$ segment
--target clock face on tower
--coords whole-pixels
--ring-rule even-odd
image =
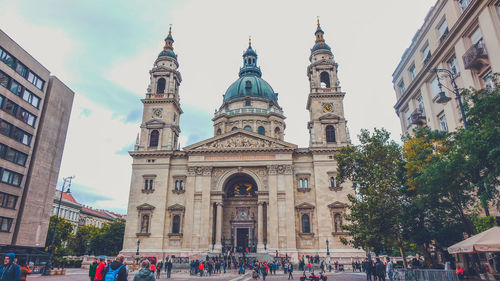
[[[161,108],[153,108],[152,113],[153,118],[162,118],[163,109]]]
[[[331,103],[325,103],[327,104],[323,104],[323,111],[326,112],[332,112],[333,110],[333,104]]]

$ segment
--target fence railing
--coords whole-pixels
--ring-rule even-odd
[[[457,274],[452,270],[448,271],[435,269],[395,269],[394,276],[394,281],[459,281]]]

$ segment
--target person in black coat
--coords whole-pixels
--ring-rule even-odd
[[[371,275],[372,273],[372,262],[370,260],[366,259],[365,259],[362,264],[363,269],[366,274],[366,280],[368,281],[372,281]]]
[[[375,267],[376,274],[378,281],[385,281],[385,276],[386,272],[385,269],[385,265],[381,262],[380,258],[376,258],[376,262],[377,260]]]

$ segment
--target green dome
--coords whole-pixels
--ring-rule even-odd
[[[261,78],[257,76],[242,76],[237,80],[229,87],[224,95],[224,101],[227,102],[246,97],[251,97],[260,98],[264,99],[271,100],[277,103],[277,95],[272,88],[266,81]]]

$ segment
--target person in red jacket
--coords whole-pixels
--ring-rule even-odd
[[[157,270],[156,269],[155,263],[151,263],[150,267],[150,271],[152,271],[153,273]]]
[[[96,271],[94,281],[102,281],[104,279],[102,274],[104,269],[106,265],[104,261],[106,260],[104,258],[100,258],[99,261],[99,263],[96,269]]]
[[[456,273],[458,276],[460,280],[462,280],[464,276],[464,270],[459,266],[457,266]]]
[[[203,261],[200,261],[199,266],[200,277],[203,276],[204,266],[204,265]]]

